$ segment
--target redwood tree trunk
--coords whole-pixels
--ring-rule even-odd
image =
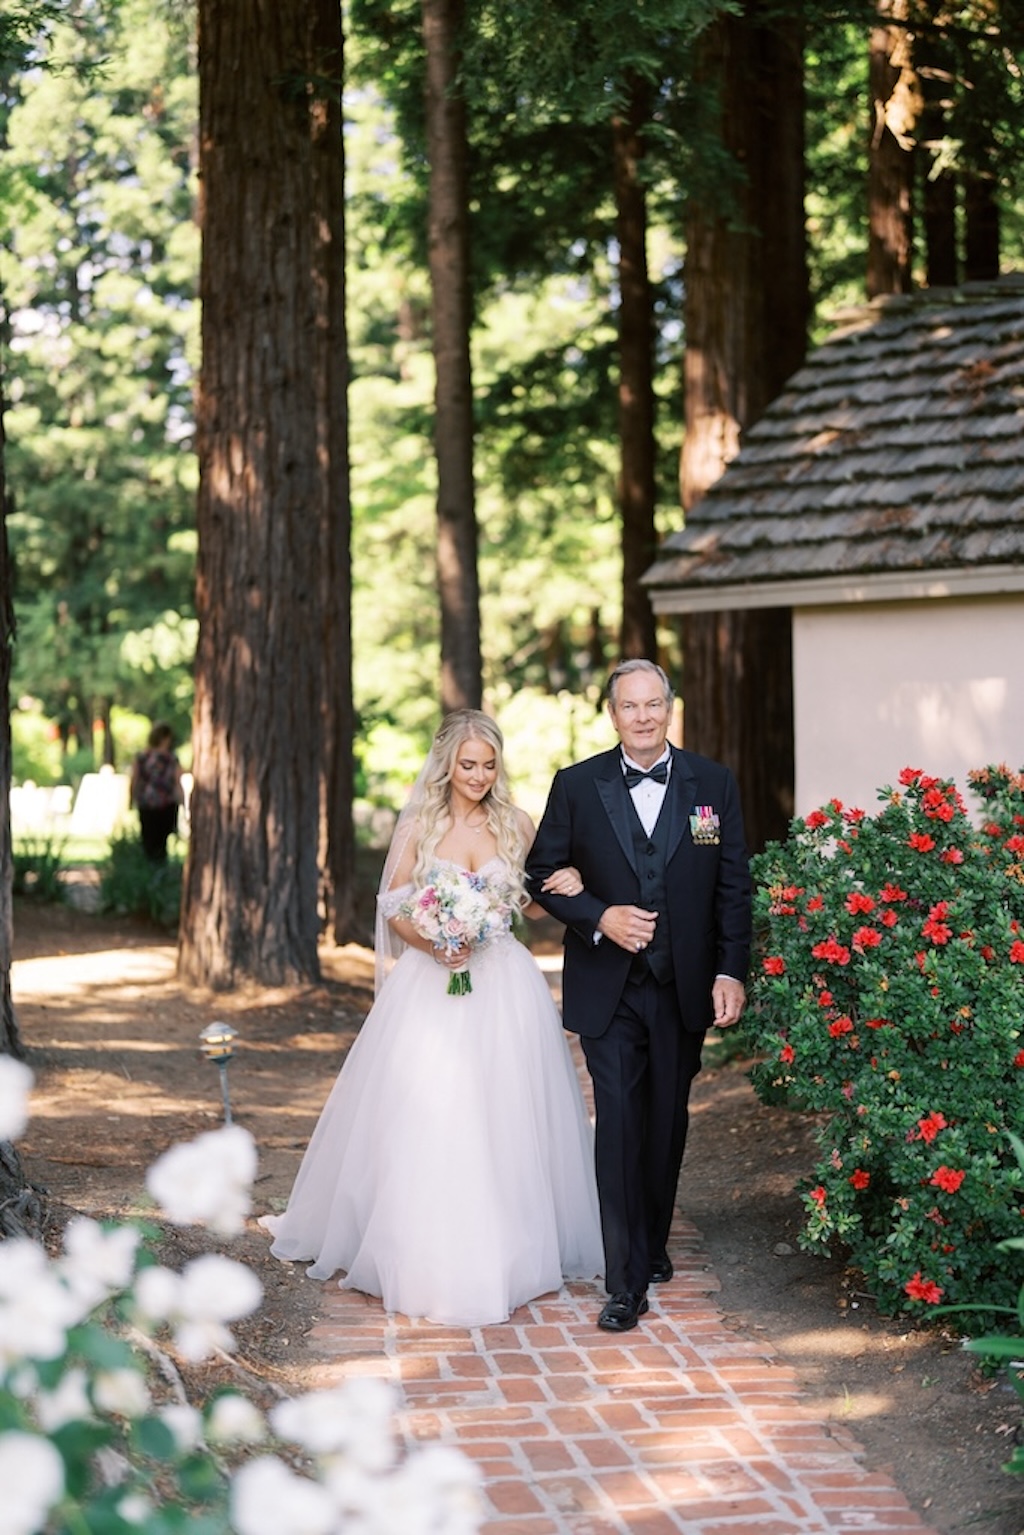
[[[355,844],[352,814],[354,791],[353,739],[354,729],[351,617],[351,513],[348,398],[349,361],[346,316],[344,144],[342,98],[344,75],[344,45],[340,0],[317,0],[314,21],[314,79],[320,82],[313,108],[313,242],[317,321],[318,454],[323,512],[323,643],[324,675],[323,838],[326,907],[334,939],[341,943],[351,938],[355,899]]]
[[[691,205],[687,222],[685,406],[686,430],[681,461],[681,494],[684,510],[691,508],[739,449],[742,432],[756,421],[805,357],[808,296],[803,208],[803,85],[801,32],[794,22],[775,22],[764,0],[748,0],[742,16],[719,19],[705,37],[699,71],[718,85],[722,139],[744,173],[737,209]],[[794,780],[791,616],[788,609],[687,615],[683,622],[685,741],[688,747],[725,762],[736,774],[743,800],[748,839],[753,849],[785,834],[792,813]]]
[[[618,491],[622,526],[623,597],[620,648],[622,657],[657,657],[656,625],[650,599],[640,580],[654,557],[656,542],[655,508],[656,498],[652,302],[646,252],[647,214],[646,195],[639,173],[644,151],[643,134],[648,114],[648,89],[639,79],[633,79],[627,113],[613,120],[614,183],[619,264],[619,392],[618,409],[621,459]]]
[[[11,992],[11,968],[13,953],[13,873],[10,808],[11,771],[10,681],[15,623],[12,584],[6,522],[8,507],[4,464],[5,460],[4,401],[0,379],[0,708],[2,715],[0,722],[0,1053],[22,1057],[23,1053]]]
[[[197,604],[200,626],[196,668],[192,833],[183,902],[179,971],[190,981],[224,989],[246,979],[277,985],[317,978],[319,785],[321,760],[322,642],[315,374],[316,358],[310,215],[312,203],[308,49],[309,31],[304,0],[264,0],[242,7],[223,0],[199,0],[199,36],[203,358],[197,406],[199,464]]]
[[[472,319],[468,187],[468,150],[464,102],[457,84],[458,48],[463,15],[463,0],[421,0],[426,60],[426,125],[429,174],[428,252],[432,297],[433,343],[436,374],[435,399],[435,449],[437,465],[437,564],[441,625],[441,699],[443,710],[481,705],[482,677],[473,446],[474,432],[470,338]]]
[[[869,144],[868,192],[869,236],[867,282],[868,297],[912,291],[913,141],[921,102],[911,59],[911,45],[906,27],[895,24],[906,20],[908,0],[878,0],[879,21],[870,38],[869,81],[872,109],[871,137]]]

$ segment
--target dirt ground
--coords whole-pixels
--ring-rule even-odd
[[[241,1034],[227,1077],[233,1118],[251,1130],[261,1151],[255,1214],[282,1208],[315,1118],[372,997],[372,954],[358,945],[323,951],[324,982],[301,989],[204,997],[177,984],[173,942],[149,925],[25,902],[16,906],[14,997],[28,1058],[37,1076],[32,1120],[20,1147],[29,1177],[48,1191],[50,1239],[72,1210],[103,1218],[151,1215],[144,1191],[144,1170],[165,1148],[224,1122],[219,1072],[199,1055],[198,1032],[214,1018],[229,1021]],[[882,1318],[842,1262],[803,1255],[796,1244],[801,1212],[794,1185],[810,1168],[810,1130],[796,1115],[757,1103],[742,1058],[714,1063],[713,1052],[696,1090],[691,1139],[681,1186],[682,1207],[703,1234],[727,1322],[738,1331],[770,1342],[826,1416],[844,1424],[864,1448],[868,1465],[887,1469],[926,1523],[946,1535],[1024,1535],[1024,1487],[1001,1469],[1021,1424],[1017,1400],[1005,1384],[985,1377],[951,1334]],[[263,1398],[303,1389],[317,1360],[304,1339],[315,1319],[321,1287],[268,1257],[266,1240],[253,1221],[244,1236],[218,1246],[254,1267],[265,1286],[264,1306],[239,1332],[236,1361],[207,1367],[193,1384],[201,1388],[238,1374]],[[163,1228],[161,1258],[173,1266],[214,1244],[200,1232]],[[538,950],[551,944],[550,932],[539,937]]]

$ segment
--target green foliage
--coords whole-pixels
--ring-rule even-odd
[[[754,860],[755,905],[762,947],[747,1035],[761,1059],[751,1074],[758,1094],[819,1114],[817,1137],[821,1155],[803,1196],[806,1221],[801,1241],[810,1250],[844,1245],[884,1310],[927,1313],[942,1299],[990,1310],[1010,1303],[1010,1278],[997,1255],[1000,1242],[1022,1236],[1022,1174],[1006,1148],[1008,1131],[1021,1124],[1024,1079],[1024,777],[993,766],[970,776],[985,805],[980,829],[971,822],[955,785],[906,768],[897,789],[880,790],[882,807],[874,817],[835,801],[794,822],[788,842],[771,845]]]
[[[12,890],[15,895],[29,896],[46,903],[60,903],[64,898],[62,875],[64,867],[64,844],[48,836],[18,838],[12,842]]]
[[[183,858],[171,852],[165,862],[155,863],[147,857],[138,836],[125,834],[111,839],[109,856],[100,869],[100,897],[102,910],[116,914],[141,916],[169,929],[176,928],[179,921],[183,872]]]
[[[998,1314],[1011,1319],[1018,1329],[1017,1334],[1001,1333],[970,1339],[965,1346],[986,1361],[1005,1365],[1008,1381],[1024,1407],[1024,1283],[1021,1283],[1015,1305],[996,1308]],[[1009,1461],[1002,1468],[1009,1473],[1024,1474],[1024,1444],[1016,1442]],[[1008,1137],[1021,1173],[1024,1178],[1024,1141],[1011,1133]],[[1024,1252],[1024,1237],[1008,1239],[998,1245],[1001,1251]],[[975,1308],[941,1307],[938,1311],[963,1318],[964,1311]]]

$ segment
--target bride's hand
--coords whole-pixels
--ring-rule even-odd
[[[433,946],[432,953],[437,963],[451,970],[457,970],[465,967],[469,960],[472,951],[470,945],[465,944],[454,950],[447,949],[442,946]]]
[[[541,887],[544,892],[558,895],[571,897],[580,894],[584,887],[582,878],[576,867],[568,866],[555,871],[545,879]]]

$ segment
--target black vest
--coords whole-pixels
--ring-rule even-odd
[[[657,822],[650,837],[645,833],[630,795],[635,865],[640,879],[640,894],[637,904],[643,909],[659,912],[653,940],[646,949],[634,957],[633,968],[634,975],[642,975],[650,971],[659,983],[664,984],[672,979],[673,970],[667,896],[666,871],[670,819],[668,802],[669,788],[664,798]]]

